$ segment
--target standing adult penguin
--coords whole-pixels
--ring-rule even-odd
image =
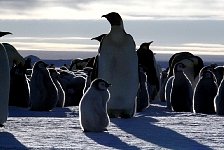
[[[99,50],[101,49],[98,49],[98,53],[96,57],[95,55],[92,65],[93,64],[92,66],[93,70],[92,69],[91,78],[90,76],[91,80],[92,81],[98,77],[98,64]],[[100,42],[100,46],[101,44],[102,39],[108,34],[102,34],[98,36],[91,39],[92,40],[98,40],[96,41]]]
[[[153,41],[150,42],[142,43],[137,51],[139,65],[140,63],[143,68],[143,69],[146,73],[147,77],[148,87],[150,99],[151,101],[154,100],[159,90],[159,77],[157,75],[157,69],[156,71],[157,64],[155,60],[154,54],[153,53],[149,48],[149,47]]]
[[[170,95],[171,106],[172,106],[173,111],[180,112],[191,112],[192,110],[192,100],[193,92],[190,81],[189,81],[187,77],[184,73],[184,71],[185,65],[182,63],[177,63],[174,67],[174,77],[172,83],[172,87]]]
[[[80,102],[79,107],[79,118],[81,127],[83,131],[88,132],[86,131],[93,132],[100,132],[105,131],[110,122],[109,117],[107,113],[107,103],[110,97],[110,94],[108,88],[110,85],[109,83],[102,79],[97,78],[92,82],[90,86],[86,92],[83,96]]]
[[[193,112],[196,113],[214,114],[215,113],[214,106],[214,98],[217,92],[218,87],[217,85],[215,76],[211,71],[207,70],[202,72],[201,72],[198,83],[197,84],[194,91],[193,100]]]
[[[8,57],[5,49],[3,45],[1,43],[0,45],[0,73],[0,93],[1,97],[0,102],[0,126],[1,128],[6,121],[7,121],[8,113],[8,103],[9,99],[10,81],[10,73]]]
[[[109,82],[113,85],[110,89],[111,97],[108,103],[108,113],[110,117],[114,117],[129,118],[135,115],[136,109],[136,100],[139,83],[138,78],[138,60],[135,43],[132,36],[126,33],[124,29],[122,18],[119,14],[115,12],[110,13],[102,16],[108,20],[111,25],[111,29],[109,33],[105,36],[101,42],[99,49],[98,66],[98,77],[104,79]]]
[[[30,83],[30,96],[31,108],[29,109],[36,111],[49,111],[53,109],[56,105],[58,101],[58,92],[56,87],[53,81],[47,68],[46,68],[48,65],[42,61],[39,61],[34,64],[33,69],[32,75]]]

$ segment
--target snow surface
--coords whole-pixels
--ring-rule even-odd
[[[62,149],[88,149],[92,150],[97,149],[128,149],[132,150],[141,149],[208,149],[224,149],[224,122],[222,117],[215,115],[211,115],[187,113],[177,113],[168,111],[165,107],[165,103],[155,102],[149,108],[130,119],[122,119],[118,118],[112,119],[107,132],[95,133],[85,133],[81,131],[78,116],[78,107],[56,108],[50,112],[34,112],[24,108],[12,107],[9,108],[9,116],[4,128],[0,128],[0,149]]]

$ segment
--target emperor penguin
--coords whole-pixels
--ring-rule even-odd
[[[79,118],[81,127],[83,131],[88,132],[101,132],[107,130],[110,121],[109,117],[107,113],[107,104],[110,97],[110,93],[108,89],[108,88],[111,84],[104,80],[99,78],[98,78],[93,81],[92,82],[90,86],[83,96],[79,104]]]
[[[217,115],[222,115],[223,117],[224,113],[224,77],[221,81],[220,85],[219,85],[217,93],[214,99],[214,103],[215,111]]]
[[[98,54],[95,56],[92,64],[93,64],[92,67],[93,68],[91,74],[90,79],[91,77],[91,81],[92,81],[98,77],[98,64],[99,50],[101,49],[98,49]],[[91,39],[92,40],[98,40],[96,41],[100,42],[100,46],[101,44],[102,39],[108,34],[102,34],[98,36]]]
[[[165,99],[167,107],[167,109],[171,110],[172,109],[171,105],[170,94],[172,89],[172,85],[174,77],[174,75],[170,77],[169,77],[165,85]]]
[[[218,86],[219,86],[223,78],[224,72],[224,66],[218,66],[214,68],[213,73],[215,74],[217,81]]]
[[[5,46],[4,48],[3,44],[0,44],[0,73],[0,93],[1,97],[0,102],[0,126],[1,128],[6,121],[7,121],[8,113],[8,104],[9,100],[10,82],[10,73],[8,57],[6,51]]]
[[[99,42],[103,41],[101,40],[108,34],[102,34],[98,36],[91,39],[92,40],[97,40]]]
[[[110,117],[115,117],[128,118],[133,117],[136,111],[136,107],[137,95],[139,85],[138,72],[138,60],[135,43],[133,37],[125,32],[122,19],[120,15],[114,11],[110,13],[102,16],[108,20],[111,25],[111,29],[109,33],[105,36],[101,42],[99,49],[98,66],[98,78],[102,78],[104,79],[113,85],[110,89],[111,97],[108,103],[108,113]]]
[[[190,57],[193,57],[194,55],[188,52],[179,52],[181,53],[176,53],[171,56],[169,60],[169,65],[167,69],[166,68],[166,73],[167,75],[165,79],[164,77],[164,80],[160,88],[160,97],[161,101],[164,101],[165,99],[165,93],[166,95],[165,91],[166,93],[165,88],[168,80],[172,75],[173,77],[173,71],[175,64],[179,62],[184,59],[186,59]]]
[[[205,71],[203,71],[200,75],[199,80],[195,88],[193,98],[193,112],[196,113],[214,114],[215,113],[214,104],[214,98],[217,92],[218,87],[217,85],[215,76],[211,71],[207,70]]]
[[[29,79],[28,79],[26,74],[26,70],[22,64],[20,62],[17,66],[16,63],[10,71],[10,89],[9,100],[9,104],[10,106],[25,107],[25,108],[29,107],[30,101],[29,103],[30,96],[30,92]]]
[[[147,80],[147,76],[143,69],[143,68],[139,63],[139,82],[140,84],[138,92],[137,101],[137,112],[140,112],[149,107],[150,104],[148,91]]]
[[[83,70],[86,74],[87,75],[85,83],[85,86],[83,90],[83,94],[86,92],[89,87],[91,83],[91,76],[93,69],[94,68],[89,67],[85,67]]]
[[[59,74],[56,70],[55,68],[50,68],[47,70],[49,70],[51,77],[58,91],[58,101],[56,106],[59,107],[64,107],[65,101],[65,92],[62,87],[62,86],[58,80],[59,80]]]
[[[30,97],[31,107],[30,109],[34,111],[49,111],[53,109],[56,105],[58,101],[58,91],[53,81],[47,68],[46,68],[48,65],[42,61],[39,61],[34,64],[30,84]]]
[[[5,31],[7,32],[4,31],[0,31],[0,37],[2,37],[9,34],[13,34],[10,32]]]
[[[21,64],[23,66],[25,64],[25,60],[20,54],[14,46],[8,43],[2,43],[4,46],[6,50],[8,57],[10,69],[13,67],[13,64],[17,64],[15,65]]]
[[[155,59],[154,54],[149,48],[149,46],[154,42],[152,41],[150,42],[146,42],[141,44],[139,49],[137,50],[138,60],[139,64],[141,64],[143,68],[146,73],[147,77],[148,87],[150,99],[150,101],[153,101],[155,98],[159,90],[159,77],[157,75],[157,64]]]
[[[176,64],[179,63],[183,64],[184,68],[179,67],[178,71],[177,68],[173,68],[173,71],[172,76],[169,77],[166,82],[165,87],[165,100],[167,104],[167,108],[169,109],[173,109],[171,107],[171,100],[170,95],[172,88],[173,85],[172,84],[174,79],[174,75],[176,71],[180,72],[184,70],[184,75],[186,75],[186,78],[189,79],[189,76],[193,81],[194,77],[193,78],[194,74],[194,62],[188,58],[181,58],[183,59],[178,61],[180,62],[176,62]],[[189,82],[191,83],[190,79]]]
[[[192,110],[192,100],[193,92],[190,81],[189,80],[185,74],[184,72],[184,68],[187,67],[182,63],[177,63],[174,67],[174,77],[172,83],[172,87],[170,95],[171,106],[173,110],[173,111],[180,112],[191,112]]]

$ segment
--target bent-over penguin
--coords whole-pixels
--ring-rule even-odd
[[[47,68],[47,64],[42,61],[39,61],[34,64],[30,84],[30,96],[31,108],[29,109],[36,111],[49,111],[53,109],[56,105],[58,101],[58,92],[56,87],[53,81]]]

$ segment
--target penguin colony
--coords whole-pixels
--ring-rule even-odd
[[[8,110],[8,105],[13,106],[29,108],[30,111],[50,111],[56,107],[79,106],[79,116],[81,129],[86,132],[101,132],[106,131],[110,122],[110,118],[116,117],[123,118],[129,118],[134,116],[136,112],[140,112],[150,108],[150,104],[159,96],[161,101],[167,103],[167,109],[171,111],[224,115],[224,67],[213,64],[205,66],[201,58],[188,52],[181,52],[173,54],[169,60],[169,65],[164,71],[159,71],[157,63],[153,51],[148,48],[154,42],[143,42],[137,50],[133,37],[125,32],[123,21],[120,15],[116,12],[112,12],[102,16],[108,20],[111,27],[109,33],[101,35],[91,39],[100,42],[97,56],[92,58],[82,59],[77,58],[72,61],[70,66],[65,65],[60,68],[55,68],[54,64],[48,65],[44,62],[40,60],[36,61],[34,65],[31,64],[31,58],[24,59],[13,46],[7,43],[0,44],[0,58],[1,64],[0,69],[1,73],[0,88],[1,99],[0,104],[0,127],[3,127],[7,120]],[[10,32],[0,32],[0,37],[10,34]]]

